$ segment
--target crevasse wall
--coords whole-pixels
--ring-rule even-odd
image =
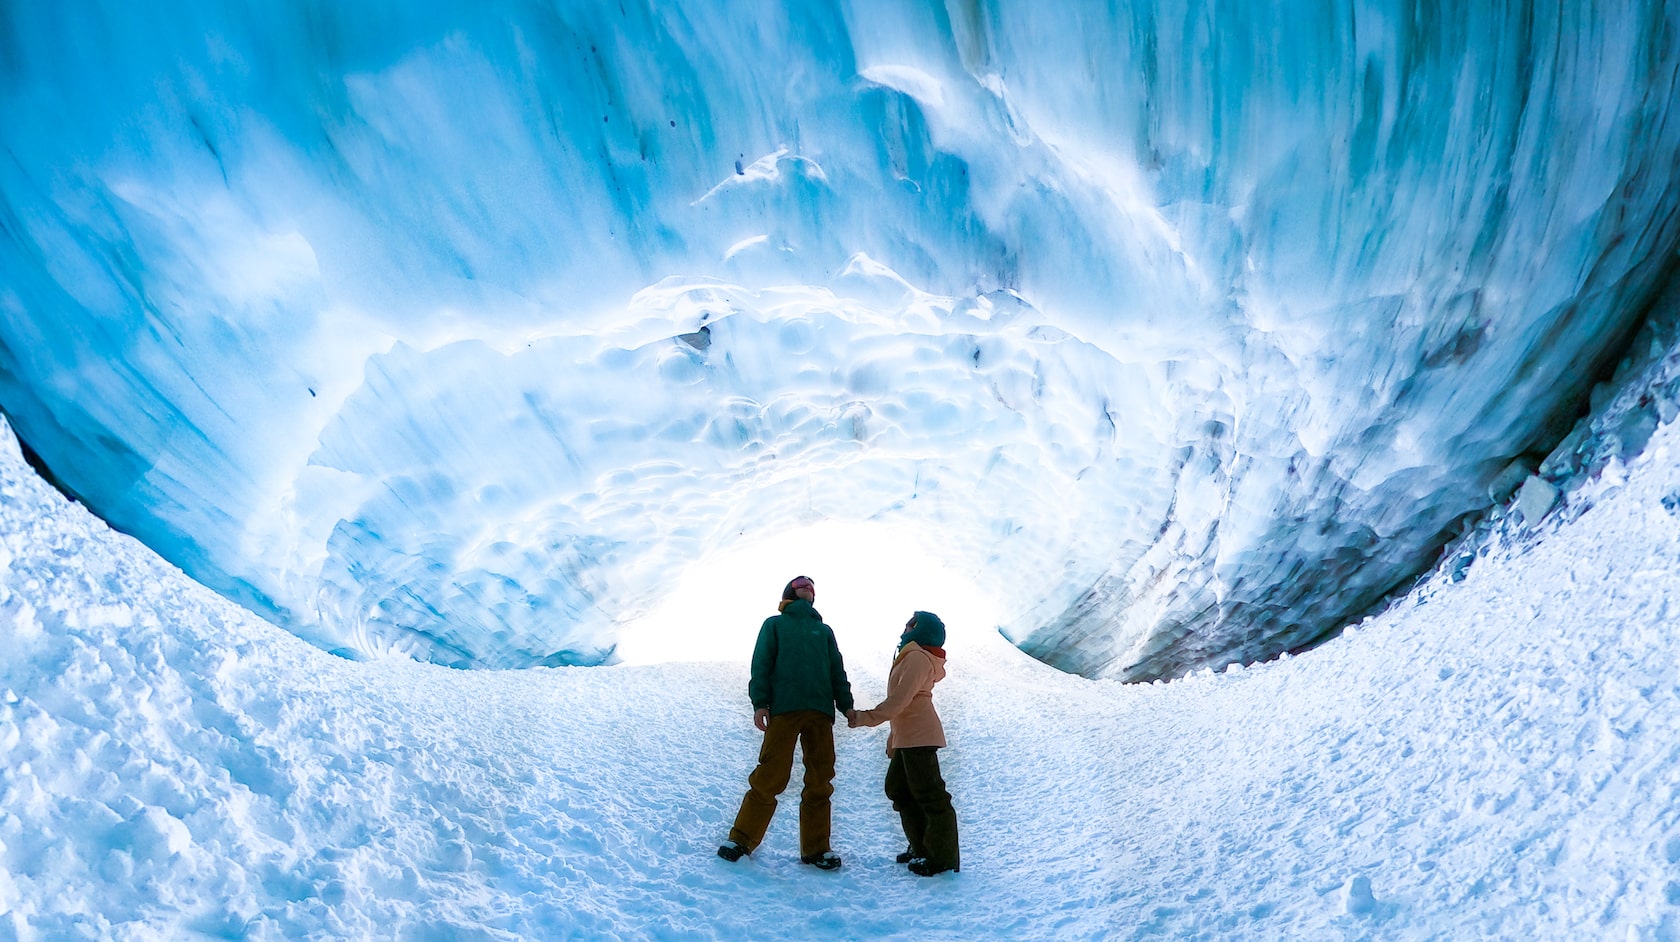
[[[1005,632],[1037,657],[1084,674],[1140,679],[1266,656],[1320,639],[1425,564],[1516,459],[1549,449],[1676,268],[1678,13],[1667,3],[1479,4],[1446,12],[1403,3],[859,4],[509,4],[65,5],[0,7],[0,404],[60,479],[98,511],[206,581],[322,645],[356,654],[392,649],[463,666],[599,662],[669,572],[730,541],[825,518],[898,520],[923,527],[931,551],[990,578],[1009,610]]]

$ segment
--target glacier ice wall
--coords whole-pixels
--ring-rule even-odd
[[[1271,655],[1318,640],[1401,582],[1512,479],[1508,469],[1548,450],[1676,269],[1680,12],[1667,3],[1473,4],[1451,11],[1405,3],[1023,3],[624,3],[169,5],[166,11],[80,3],[0,5],[0,403],[66,487],[204,581],[327,647],[483,666],[598,662],[671,572],[736,539],[828,518],[910,522],[950,564],[986,574],[1008,607],[1007,635],[1044,660],[1085,674],[1141,679]]]

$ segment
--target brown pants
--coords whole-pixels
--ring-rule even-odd
[[[749,785],[728,838],[751,852],[761,843],[777,806],[777,798],[790,782],[795,742],[801,747],[805,771],[800,801],[800,853],[803,858],[830,851],[831,813],[835,757],[832,716],[822,711],[796,711],[770,717],[756,767],[747,780]]]
[[[915,856],[925,857],[931,865],[942,868],[956,868],[960,866],[957,822],[951,798],[942,778],[936,747],[897,748],[892,755],[884,784],[886,794],[899,814],[910,852]]]

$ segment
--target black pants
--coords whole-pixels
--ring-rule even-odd
[[[926,857],[932,867],[956,869],[960,864],[957,822],[950,795],[942,779],[937,754],[937,746],[898,748],[892,755],[884,783],[885,792],[899,815],[912,855]]]

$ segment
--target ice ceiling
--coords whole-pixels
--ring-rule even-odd
[[[1462,520],[1521,479],[1521,459],[1551,447],[1677,268],[1680,11],[1668,3],[1476,4],[1450,11],[1408,2],[899,3],[624,3],[22,5],[0,6],[0,403],[65,487],[196,576],[321,645],[355,654],[395,650],[463,667],[600,662],[665,575],[736,541],[829,519],[919,526],[931,554],[986,579],[1005,603],[1007,636],[1049,663],[1092,676],[1144,679],[1264,657],[1323,638],[1423,567]]]

